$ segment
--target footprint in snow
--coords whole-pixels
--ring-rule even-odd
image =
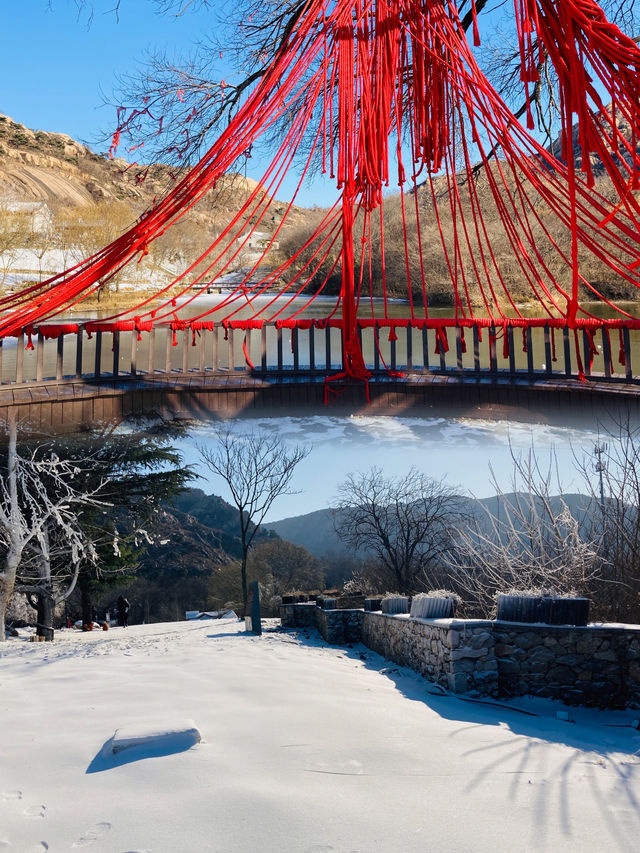
[[[74,848],[85,847],[97,841],[111,829],[111,824],[105,821],[98,823],[86,830],[72,846]]]
[[[49,846],[46,842],[42,841],[28,848],[27,853],[44,853],[49,850]]]
[[[2,793],[1,797],[3,801],[21,800],[22,796],[22,791],[18,790],[11,790]]]
[[[43,805],[32,805],[24,810],[24,814],[29,817],[39,818],[38,817],[44,818],[45,816],[47,806]]]

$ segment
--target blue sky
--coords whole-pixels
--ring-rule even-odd
[[[3,35],[0,53],[0,78],[3,82],[0,111],[31,128],[66,133],[98,150],[105,149],[99,143],[101,130],[112,129],[117,121],[111,108],[102,106],[101,91],[110,94],[117,74],[134,72],[146,49],[152,47],[186,49],[212,24],[212,14],[202,11],[178,17],[154,15],[151,0],[123,0],[117,17],[112,10],[116,0],[94,0],[94,18],[89,24],[86,13],[79,17],[75,0],[22,0],[22,3],[6,3],[2,15]]]

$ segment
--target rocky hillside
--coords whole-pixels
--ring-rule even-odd
[[[169,190],[180,176],[180,170],[161,164],[141,167],[120,158],[111,159],[105,154],[98,154],[64,134],[29,129],[0,113],[0,202],[45,202],[52,207],[81,207],[109,201],[124,201],[129,203],[136,216]],[[243,202],[257,185],[255,181],[237,174],[228,176],[198,204],[201,216],[219,209],[227,216]],[[260,225],[267,230],[279,222],[285,210],[285,204],[275,202],[272,206],[273,219]]]

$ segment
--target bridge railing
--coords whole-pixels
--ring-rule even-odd
[[[18,386],[47,382],[92,381],[196,376],[258,376],[325,375],[342,368],[341,333],[339,322],[322,326],[267,323],[255,328],[207,323],[202,328],[158,326],[146,330],[107,328],[107,324],[81,324],[74,328],[45,326],[36,327],[11,338],[0,339],[0,384]],[[382,321],[384,325],[363,323],[359,330],[365,361],[374,374],[390,371],[417,374],[465,375],[489,378],[546,379],[589,377],[603,381],[640,382],[640,350],[640,330],[630,326],[610,328],[601,324],[575,330],[542,324],[519,327],[508,325],[444,325],[416,327],[404,321]]]

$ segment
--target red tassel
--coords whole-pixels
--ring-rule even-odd
[[[623,330],[621,327],[619,330],[619,346],[618,363],[622,366],[626,366],[626,358],[624,345]]]

